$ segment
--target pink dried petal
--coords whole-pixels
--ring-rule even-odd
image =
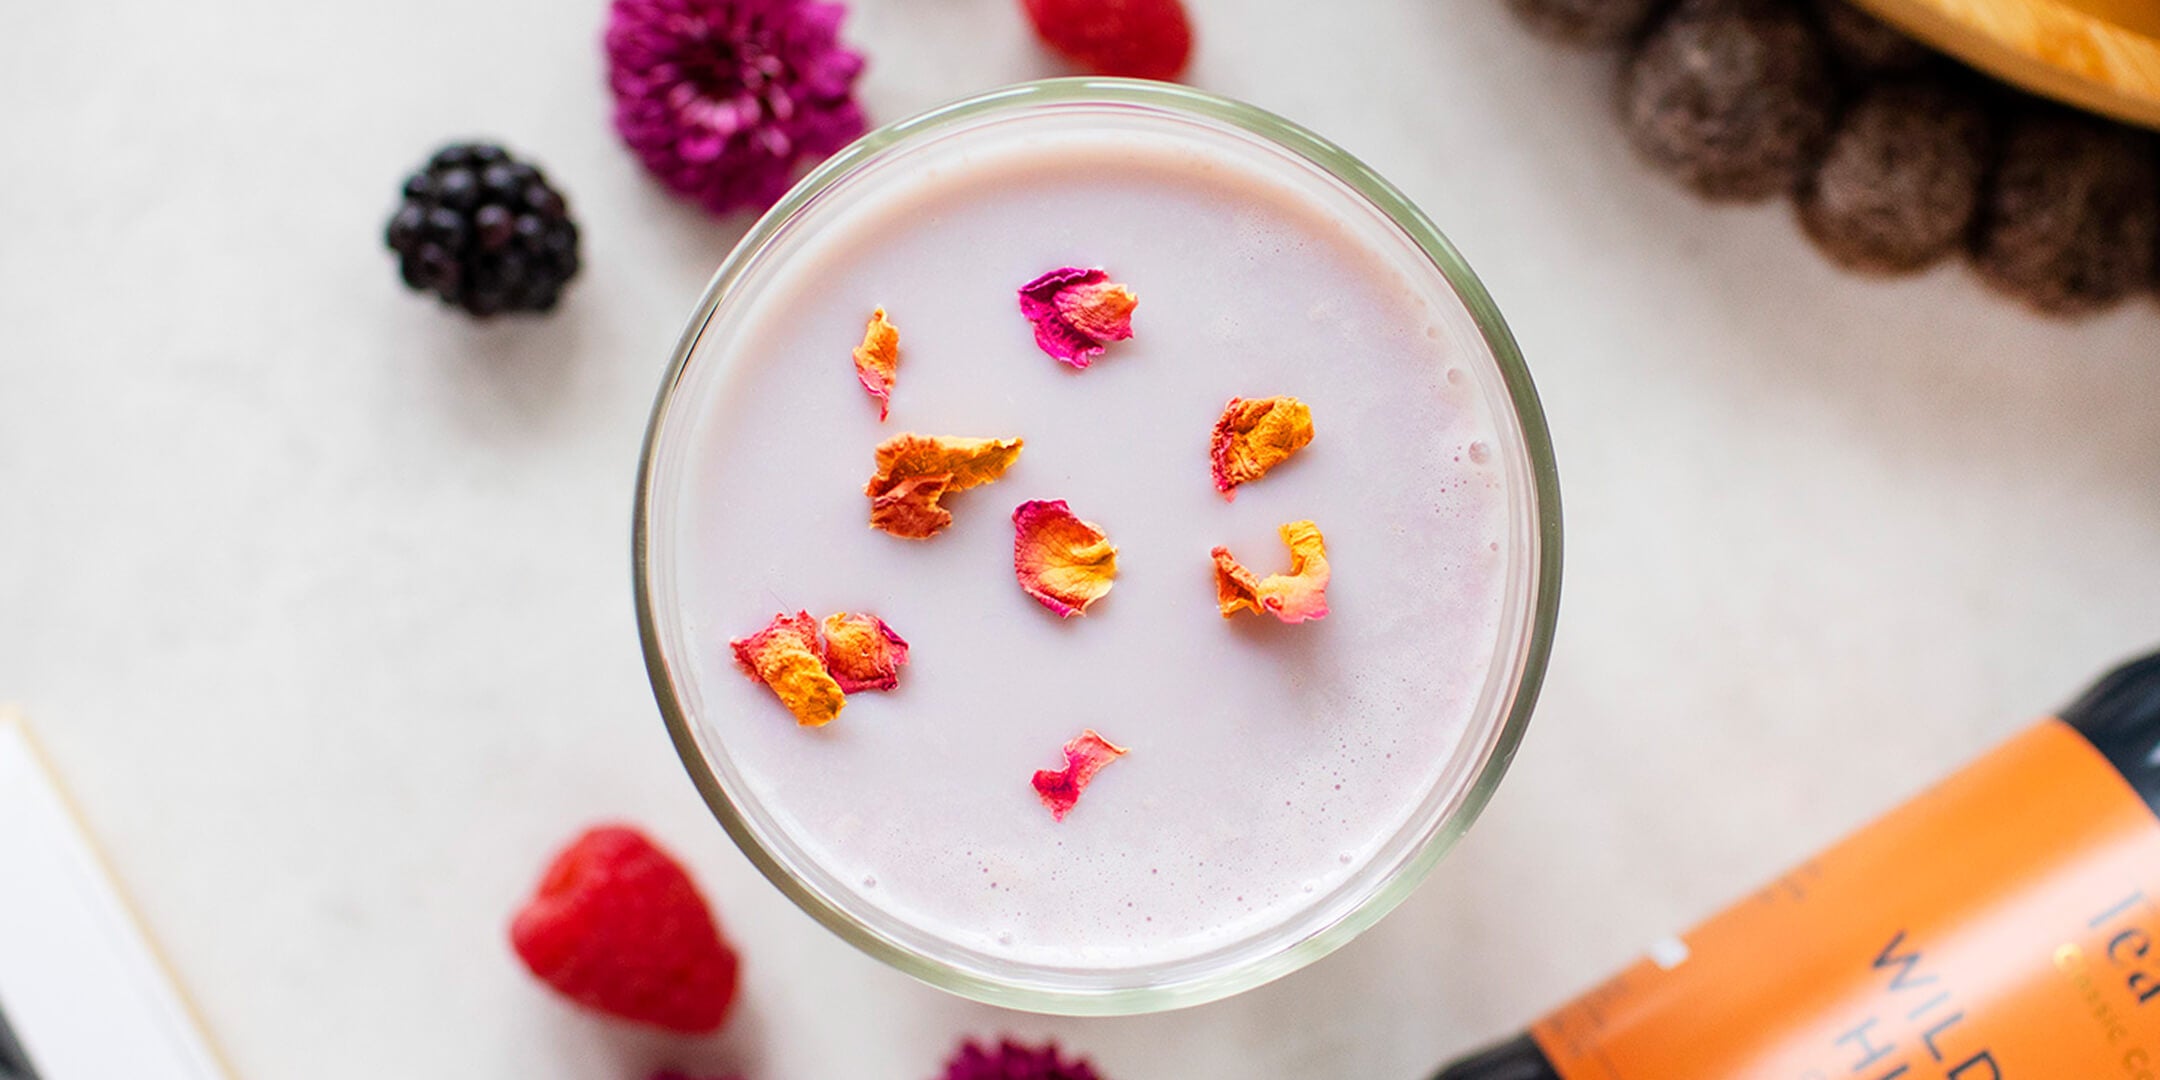
[[[1132,337],[1131,316],[1138,300],[1125,285],[1109,282],[1105,270],[1065,267],[1046,273],[1019,289],[1019,302],[1023,315],[1033,324],[1037,344],[1047,355],[1082,370],[1104,351],[1104,343]]]
[[[909,645],[880,618],[869,614],[835,613],[822,622],[825,666],[845,693],[873,690],[890,690],[898,684],[899,670],[907,661]]]
[[[1064,288],[1053,296],[1058,314],[1075,330],[1087,337],[1103,342],[1125,340],[1132,336],[1131,317],[1138,300],[1125,285],[1104,281],[1087,281]]]
[[[1084,614],[1087,608],[1110,590],[1117,571],[1116,550],[1099,527],[1076,517],[1064,500],[1025,502],[1014,511],[1015,538],[1014,559],[1016,577],[1023,590],[1047,608],[1064,617]]]
[[[1033,785],[1040,799],[1053,815],[1054,820],[1062,821],[1096,774],[1108,764],[1126,753],[1128,749],[1112,744],[1092,729],[1085,729],[1080,735],[1067,742],[1063,749],[1065,763],[1062,769],[1037,771],[1033,778]]]

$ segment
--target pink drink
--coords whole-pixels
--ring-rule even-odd
[[[1044,116],[950,133],[863,182],[836,187],[786,248],[738,281],[696,350],[657,440],[650,582],[667,666],[702,757],[774,872],[904,950],[996,980],[1093,990],[1157,983],[1310,935],[1349,916],[1418,856],[1491,761],[1524,647],[1525,579],[1536,559],[1523,438],[1480,327],[1420,250],[1334,179],[1248,140],[1145,117]],[[914,647],[897,691],[856,694],[831,726],[806,730],[733,664],[728,641],[793,610],[876,612]],[[930,541],[906,541],[869,529],[863,488],[878,441],[901,432],[1025,438],[1026,450],[1001,481],[946,499],[958,520]],[[1116,587],[1085,616],[1062,621],[1023,593],[1012,576],[1012,509],[1027,499],[1064,499],[1120,548]],[[1102,265],[1139,295],[1133,336],[1078,372],[1038,351],[1013,291],[1046,269]],[[1208,550],[1221,543],[1263,576],[1288,566],[1276,526],[1305,517],[1320,524],[1334,569],[1326,619],[1302,625],[1217,614]],[[1227,503],[1209,483],[1209,430],[1228,399],[1281,394],[1309,403],[1318,435],[1310,447]],[[1056,823],[1029,784],[1084,727],[1129,748]],[[900,328],[902,355],[889,423],[856,383],[848,355],[877,306]]]

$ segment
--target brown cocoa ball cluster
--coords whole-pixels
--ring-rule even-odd
[[[1797,10],[1768,0],[1684,0],[1639,44],[1625,66],[1621,93],[1625,122],[1636,148],[1653,163],[1710,199],[1751,202],[1791,190],[1830,128],[1834,87],[1819,36]]]
[[[1896,80],[1861,88],[1847,105],[1819,161],[1802,178],[1795,197],[1802,228],[1831,260],[1854,270],[1886,274],[1912,272],[1933,264],[1956,250],[1969,233],[1983,195],[1992,132],[1988,110],[1973,93],[1932,80]]]
[[[1746,203],[1789,195],[1804,232],[1828,258],[1849,269],[1874,274],[1914,273],[1962,250],[1989,285],[2044,312],[2067,315],[2099,310],[2154,286],[2160,254],[2160,150],[2151,134],[2029,98],[1952,63],[1844,0],[1506,0],[1533,31],[1575,45],[1624,47],[1619,100],[1630,140],[1648,161],[1709,200]]]

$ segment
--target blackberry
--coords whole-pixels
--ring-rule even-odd
[[[536,168],[492,144],[462,143],[445,146],[404,183],[403,202],[387,224],[386,243],[398,255],[401,277],[413,290],[429,292],[481,319],[506,312],[549,312],[579,268],[578,233],[563,197]]]

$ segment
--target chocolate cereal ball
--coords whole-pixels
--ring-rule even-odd
[[[1633,36],[1667,0],[1507,0],[1510,7],[1524,24],[1540,35],[1575,45],[1592,46],[1617,44]]]
[[[1889,274],[1916,271],[1951,253],[1967,235],[1981,200],[1991,122],[1978,98],[1938,81],[1881,83],[1862,92],[1839,120],[1824,156],[1797,196],[1798,215],[1807,234],[1830,259],[1853,270]]]
[[[1830,126],[1833,90],[1817,29],[1797,9],[1781,0],[1686,0],[1648,35],[1625,65],[1621,96],[1631,140],[1645,157],[1704,196],[1725,201],[1756,201],[1792,190]]]
[[[2153,278],[2156,230],[2160,230],[2160,171],[2149,135],[2062,108],[2032,103],[2015,110],[2007,123],[1997,175],[1983,202],[1974,253],[1975,266],[1987,283],[2043,312],[2075,315],[2106,307],[2147,286]]]
[[[1928,48],[1896,28],[1845,0],[1815,0],[1816,12],[1824,31],[1830,54],[1840,67],[1855,75],[1881,75],[1913,72],[1926,65],[1934,55]]]

